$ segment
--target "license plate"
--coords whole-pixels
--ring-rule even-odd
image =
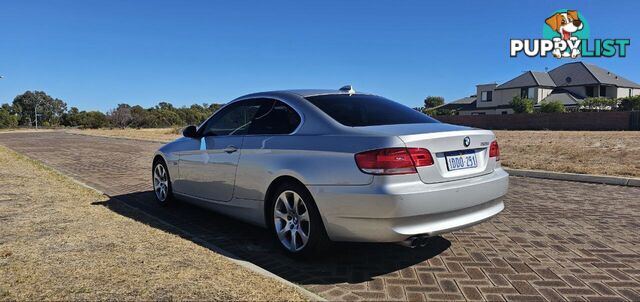
[[[449,152],[445,153],[445,159],[447,163],[447,167],[449,171],[465,169],[474,168],[478,166],[476,154],[474,150],[465,150],[459,151]]]

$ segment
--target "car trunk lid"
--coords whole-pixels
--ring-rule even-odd
[[[496,138],[492,131],[440,123],[432,123],[430,124],[406,124],[363,127],[359,130],[368,133],[378,135],[394,135],[399,137],[408,148],[424,148],[430,151],[434,161],[434,165],[423,167],[418,167],[417,170],[421,180],[425,183],[439,183],[484,175],[493,172],[496,165],[496,158],[489,158],[489,150],[491,143]],[[459,166],[460,160],[470,162],[469,166],[465,165]],[[468,142],[468,147],[465,143],[466,138]]]

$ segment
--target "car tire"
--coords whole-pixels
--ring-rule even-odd
[[[174,199],[169,171],[165,162],[162,158],[157,158],[154,162],[152,170],[152,182],[154,193],[155,198],[159,205],[165,206],[173,203]]]
[[[288,255],[295,258],[304,258],[315,255],[330,248],[331,242],[328,237],[319,211],[312,196],[306,188],[302,184],[294,183],[282,183],[275,191],[270,198],[268,218],[270,229],[280,248]]]

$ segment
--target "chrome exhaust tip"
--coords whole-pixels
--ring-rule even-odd
[[[429,236],[412,236],[414,237],[410,237],[403,241],[397,242],[397,244],[407,247],[412,248],[420,247],[424,247],[427,245]]]
[[[412,248],[413,248],[417,247],[419,244],[419,238],[417,237],[411,237],[403,241],[398,242],[396,243],[405,247]]]
[[[427,244],[428,237],[421,237],[419,240],[419,246],[421,247],[425,247]]]

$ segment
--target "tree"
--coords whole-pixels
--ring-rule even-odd
[[[428,96],[424,101],[424,107],[419,108],[419,112],[420,111],[430,116],[445,115],[454,115],[455,111],[448,109],[440,109],[442,108],[434,109],[435,108],[444,105],[445,101],[443,97],[437,96]]]
[[[425,98],[424,102],[424,106],[425,110],[426,110],[443,105],[445,100],[444,99],[443,97],[437,96],[429,96]]]
[[[60,125],[60,119],[67,109],[67,104],[63,101],[59,99],[51,97],[42,91],[26,91],[26,92],[15,97],[13,103],[13,107],[19,110],[20,118],[20,124],[24,125],[28,125],[35,120],[35,112],[34,110],[37,105],[38,121],[43,123],[41,124]]]
[[[533,113],[533,111],[534,101],[530,99],[526,98],[523,98],[519,96],[515,96],[510,103],[510,105],[513,109],[515,113]]]
[[[130,110],[132,118],[131,120],[130,127],[140,128],[147,127],[147,123],[149,118],[149,114],[147,110],[142,107],[138,105],[131,107]]]
[[[541,103],[540,111],[544,113],[556,113],[565,112],[565,107],[560,101],[552,100],[550,101],[545,101]]]
[[[61,124],[64,126],[71,127],[75,127],[80,126],[80,119],[79,115],[80,113],[79,109],[75,107],[71,107],[71,108],[68,112],[64,113],[61,117]]]
[[[184,121],[180,117],[174,110],[161,109],[151,110],[152,123],[147,126],[154,127],[168,127],[175,126],[184,125]]]
[[[107,113],[107,117],[113,126],[121,128],[125,128],[128,127],[132,120],[131,107],[127,104],[119,104],[117,108],[112,110]]]
[[[93,129],[106,127],[109,125],[109,121],[104,113],[97,111],[93,111],[87,112],[83,111],[79,113],[79,123],[82,128],[91,128]]]
[[[220,108],[222,104],[195,104],[188,107],[184,106],[179,108],[166,101],[159,102],[157,106],[146,109],[140,106],[131,106],[124,103],[120,104],[114,109],[108,111],[106,115],[98,111],[80,111],[76,106],[67,111],[67,104],[62,100],[53,98],[42,91],[27,91],[14,99],[13,104],[3,104],[0,108],[2,112],[2,125],[13,125],[14,120],[23,125],[33,125],[35,114],[34,110],[37,106],[39,124],[45,126],[56,126],[61,125],[69,127],[98,128],[112,126],[123,128],[128,127],[142,128],[183,126],[189,124],[198,125]]]
[[[631,97],[626,97],[621,99],[620,105],[620,109],[624,111],[629,111],[640,110],[640,96],[629,96]]]
[[[0,110],[0,128],[14,128],[18,127],[18,117],[16,114],[12,114],[9,109],[9,106],[4,106],[9,104],[4,104]]]

